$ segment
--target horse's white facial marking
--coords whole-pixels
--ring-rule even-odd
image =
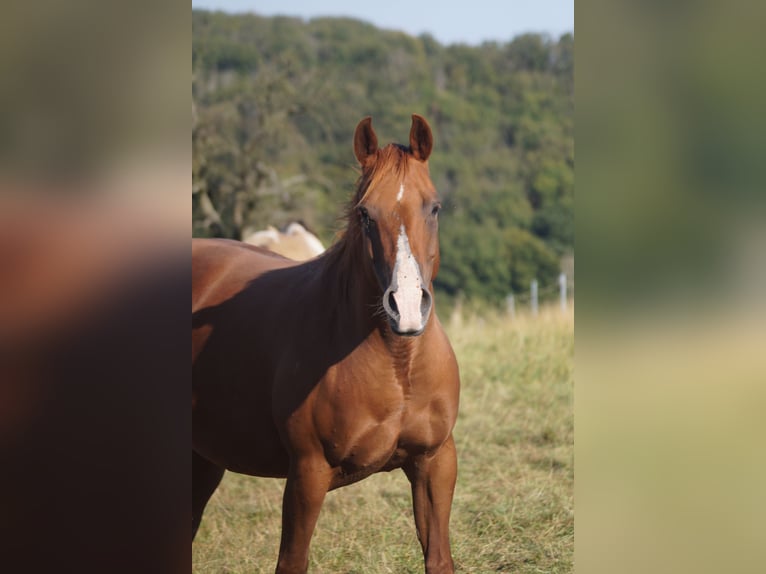
[[[396,290],[393,294],[399,313],[399,329],[403,331],[417,331],[423,328],[420,305],[422,296],[422,279],[418,265],[412,253],[405,227],[401,224],[397,244],[397,249],[395,269]]]
[[[397,196],[397,202],[400,202],[403,196],[404,192],[404,187],[403,182],[401,185],[400,183],[400,188],[398,193]]]

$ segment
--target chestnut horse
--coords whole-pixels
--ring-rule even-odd
[[[439,268],[438,223],[439,201],[426,164],[433,145],[431,130],[424,118],[413,114],[408,147],[393,143],[379,150],[370,117],[359,122],[354,135],[354,152],[363,170],[349,209],[346,232],[324,255],[301,264],[236,241],[193,239],[192,305],[193,417],[193,462],[192,537],[197,531],[205,505],[227,470],[250,475],[287,478],[283,497],[282,534],[276,573],[306,573],[310,540],[326,493],[379,472],[402,468],[411,485],[415,522],[428,574],[453,573],[448,530],[457,466],[452,432],[458,411],[459,375],[455,355],[433,308],[433,280]]]

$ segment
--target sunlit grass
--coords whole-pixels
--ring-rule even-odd
[[[455,433],[459,459],[459,474],[451,520],[452,549],[458,572],[562,573],[572,571],[574,528],[573,489],[573,315],[553,307],[542,309],[536,318],[521,314],[512,322],[502,316],[454,316],[445,322],[460,363],[462,384],[460,413]],[[375,475],[359,483],[328,494],[312,544],[310,571],[316,573],[422,573],[423,563],[411,513],[409,485],[402,472]],[[282,480],[252,478],[228,473],[208,507],[193,550],[195,573],[273,572],[279,547]]]

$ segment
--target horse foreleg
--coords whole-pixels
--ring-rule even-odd
[[[276,569],[276,574],[304,574],[308,567],[308,556],[310,541],[326,494],[330,486],[331,470],[324,458],[295,460],[291,462],[283,497],[282,532],[278,563]]]
[[[208,501],[219,484],[224,474],[225,470],[215,465],[192,450],[192,541],[200,524],[203,512]]]
[[[457,472],[457,458],[453,439],[451,435],[438,451],[430,456],[426,455],[414,457],[405,464],[404,470],[411,484],[412,490],[414,516],[419,540],[421,544],[425,560],[425,570],[427,574],[454,574],[454,565],[450,551],[449,532],[449,519]]]

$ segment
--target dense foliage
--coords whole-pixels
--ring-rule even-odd
[[[339,228],[338,218],[357,178],[351,143],[354,128],[361,117],[371,114],[381,143],[406,140],[412,112],[424,114],[434,130],[435,150],[430,162],[432,178],[444,202],[441,218],[442,267],[436,285],[442,292],[492,300],[527,289],[533,277],[543,286],[554,285],[561,258],[573,254],[574,145],[573,140],[573,36],[568,34],[555,41],[539,35],[522,35],[504,44],[486,43],[480,46],[442,45],[428,35],[414,37],[353,20],[338,18],[301,19],[193,11],[193,232],[198,236],[242,237],[249,229],[301,219],[327,243]]]

